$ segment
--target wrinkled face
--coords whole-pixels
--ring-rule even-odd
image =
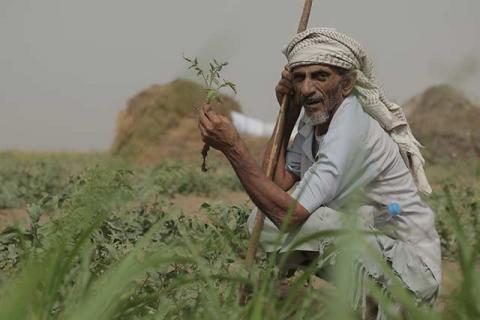
[[[327,122],[331,115],[341,103],[343,101],[342,88],[342,82],[343,76],[335,69],[329,65],[321,64],[315,64],[313,65],[299,66],[292,69],[293,79],[293,87],[298,96],[307,116],[311,118],[315,119],[316,124]]]

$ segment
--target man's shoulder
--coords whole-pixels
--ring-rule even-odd
[[[349,96],[345,98],[335,114],[333,120],[335,120],[335,118],[344,119],[355,119],[355,117],[359,116],[363,118],[366,113],[365,112],[358,98],[354,95],[349,95]]]
[[[344,100],[335,113],[330,126],[329,131],[343,130],[351,131],[359,133],[360,131],[367,130],[371,120],[370,116],[365,112],[358,98],[354,95],[350,95],[344,99]]]

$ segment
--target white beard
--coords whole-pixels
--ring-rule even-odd
[[[314,113],[310,115],[309,116],[306,112],[305,114],[304,121],[305,119],[305,124],[312,126],[314,126],[324,124],[328,122],[330,118],[330,113],[327,111],[318,111]]]

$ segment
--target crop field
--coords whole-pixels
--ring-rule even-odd
[[[279,257],[259,251],[253,274],[250,278],[243,266],[248,240],[246,221],[252,207],[232,170],[222,162],[211,161],[208,173],[200,172],[199,161],[181,161],[165,160],[153,165],[134,164],[105,154],[58,154],[3,152],[0,158],[0,319],[358,319],[359,315],[350,310],[348,298],[349,282],[347,267],[337,268],[333,285],[320,280],[311,267],[299,272],[289,280],[290,291],[279,295],[275,262]],[[440,159],[428,164],[427,171],[434,189],[433,195],[426,200],[437,213],[436,222],[441,239],[444,268],[444,284],[434,311],[418,305],[393,275],[387,296],[373,283],[366,284],[379,304],[392,319],[480,319],[480,162],[478,158],[455,160]],[[360,234],[346,232],[336,235],[344,242],[347,253],[365,250]],[[239,305],[239,288],[242,283],[252,290],[247,305]],[[341,266],[348,266],[352,255],[346,254],[339,257]]]

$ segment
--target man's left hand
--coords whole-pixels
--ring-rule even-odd
[[[227,117],[217,114],[210,105],[206,104],[201,108],[198,125],[203,141],[210,146],[223,152],[225,152],[229,149],[234,147],[241,139],[238,133],[231,122]]]

